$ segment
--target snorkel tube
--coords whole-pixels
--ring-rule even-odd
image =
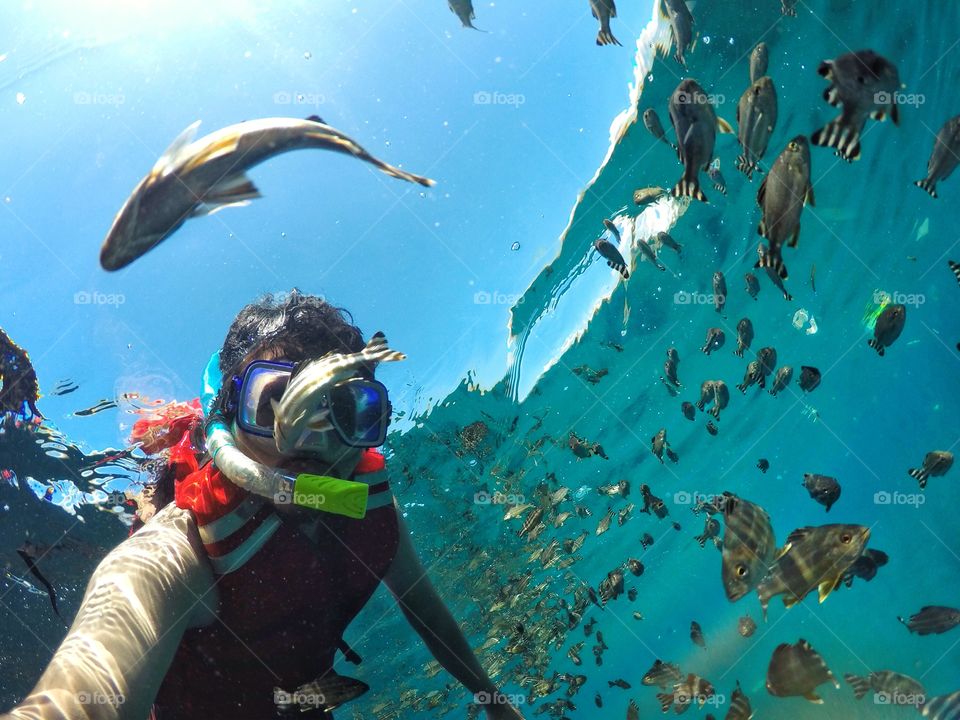
[[[212,355],[204,372],[201,400],[206,419],[205,424],[206,445],[215,466],[233,483],[246,490],[276,503],[284,502],[359,519],[365,517],[369,488],[366,483],[319,475],[302,473],[294,477],[280,472],[250,458],[236,447],[231,429],[216,401],[222,385],[218,351]]]

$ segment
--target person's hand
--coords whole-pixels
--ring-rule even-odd
[[[491,698],[490,702],[483,704],[488,720],[524,720],[522,715],[508,700],[506,696],[500,693],[496,693]]]

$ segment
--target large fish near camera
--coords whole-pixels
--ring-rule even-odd
[[[676,49],[675,58],[679,64],[685,68],[686,64],[685,54],[688,50],[692,50],[693,42],[693,30],[694,18],[690,12],[685,0],[659,0],[659,10],[662,18],[669,21],[673,40]]]
[[[337,383],[351,377],[362,369],[369,369],[382,362],[402,361],[407,357],[403,353],[390,349],[383,333],[377,332],[360,352],[345,354],[333,352],[306,363],[290,380],[279,402],[272,400],[275,418],[274,423],[274,436],[277,449],[282,455],[293,452],[303,438],[313,433],[322,432],[333,428],[328,407],[319,407],[318,399]]]
[[[679,158],[684,167],[684,173],[673,189],[672,194],[677,197],[692,197],[704,202],[708,202],[700,187],[699,177],[701,170],[707,171],[712,161],[717,130],[728,133],[734,132],[729,124],[718,117],[706,93],[696,80],[688,78],[681,81],[671,96],[669,103],[669,112],[678,143]]]
[[[121,269],[146,253],[174,233],[187,219],[211,214],[226,207],[245,205],[262,195],[245,173],[253,167],[282,153],[305,149],[332,150],[365,161],[390,176],[429,187],[435,184],[431,179],[410,173],[379,160],[345,134],[325,124],[317,116],[305,119],[279,117],[248,121],[229,126],[194,140],[200,121],[193,123],[181,133],[140,182],[117,214],[101,248],[100,264],[108,272]]]
[[[788,279],[788,272],[781,255],[782,245],[797,246],[800,229],[800,217],[805,204],[815,205],[811,180],[811,166],[809,144],[804,136],[800,135],[793,138],[777,158],[758,189],[757,202],[764,214],[758,227],[758,233],[769,241],[769,251],[759,257],[756,267],[770,268],[782,279]]]
[[[613,44],[622,45],[613,35],[610,28],[610,19],[617,17],[617,12],[614,0],[589,0],[590,7],[593,17],[599,21],[600,27],[596,41],[596,45],[600,46]]]

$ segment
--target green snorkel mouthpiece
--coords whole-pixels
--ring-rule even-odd
[[[294,505],[346,516],[356,519],[361,519],[365,517],[367,506],[369,487],[366,483],[319,475],[303,473],[297,475],[293,485],[292,501]]]

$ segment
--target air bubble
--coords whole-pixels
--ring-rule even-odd
[[[520,243],[518,242],[514,242],[511,246],[511,251],[516,251],[520,249]]]

